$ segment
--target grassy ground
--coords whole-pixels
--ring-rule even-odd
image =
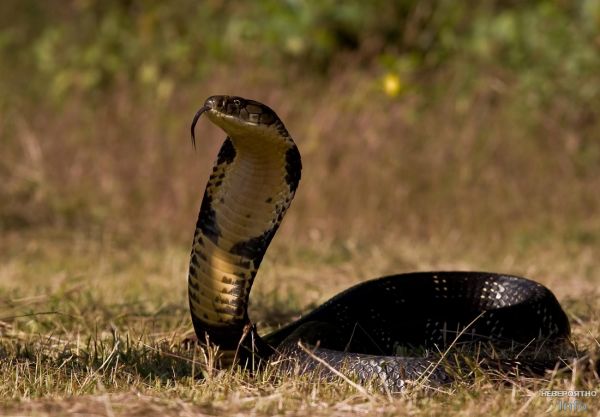
[[[254,378],[237,372],[220,371],[201,381],[190,377],[201,369],[201,353],[181,346],[181,342],[191,330],[186,298],[185,275],[188,249],[181,245],[149,250],[140,243],[124,244],[107,237],[101,241],[48,234],[8,235],[3,241],[0,274],[2,281],[0,395],[4,400],[3,413],[10,415],[57,415],[75,413],[87,415],[245,415],[249,414],[306,415],[392,415],[409,413],[413,415],[446,415],[450,412],[472,415],[534,415],[558,409],[557,400],[539,397],[539,389],[599,389],[598,381],[583,365],[577,374],[528,380],[512,378],[508,384],[497,384],[484,376],[455,384],[434,395],[417,389],[404,396],[391,397],[376,393],[362,394],[344,382],[314,383],[302,377],[269,378],[268,374]],[[359,246],[348,243],[301,246],[278,239],[262,270],[253,295],[252,315],[263,329],[278,322],[284,322],[362,278],[392,272],[435,268],[498,269],[513,272],[526,272],[515,265],[525,265],[531,276],[551,286],[565,307],[573,324],[574,341],[581,350],[593,352],[598,349],[600,299],[594,278],[598,267],[584,254],[565,259],[554,253],[521,252],[515,259],[496,262],[486,250],[467,249],[456,262],[452,242],[416,243],[400,238],[388,244],[376,243]],[[598,399],[584,399],[589,415],[596,415],[600,406]],[[587,276],[568,271],[589,271]]]

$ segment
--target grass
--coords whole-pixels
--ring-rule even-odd
[[[557,402],[539,396],[539,389],[599,389],[598,380],[583,364],[575,375],[550,375],[540,379],[512,378],[502,385],[486,374],[456,383],[434,394],[417,388],[402,396],[390,396],[368,390],[366,395],[343,381],[315,382],[302,375],[281,378],[268,371],[253,377],[238,371],[205,372],[206,379],[195,379],[202,371],[202,352],[181,345],[191,328],[187,306],[185,277],[188,249],[182,246],[149,249],[133,246],[125,249],[109,239],[102,241],[37,233],[33,235],[8,235],[2,243],[0,310],[1,335],[0,396],[3,400],[2,412],[8,415],[59,415],[75,413],[105,415],[233,415],[244,414],[271,415],[393,415],[409,413],[416,415],[446,415],[453,412],[471,415],[536,415],[555,409]],[[395,245],[360,246],[329,244],[298,248],[277,240],[257,280],[251,313],[263,331],[277,322],[284,322],[360,279],[390,272],[398,256],[403,270],[428,269],[433,267],[473,269],[493,267],[481,261],[491,254],[471,249],[464,252],[460,262],[451,261],[451,242],[434,246],[397,240]],[[600,297],[592,279],[565,274],[583,258],[559,259],[548,254],[542,263],[536,251],[526,250],[514,261],[525,264],[539,261],[535,278],[551,286],[567,310],[573,325],[573,339],[580,350],[592,353],[599,349]],[[600,405],[597,399],[583,400],[592,416]],[[559,279],[545,278],[549,271],[566,271]]]

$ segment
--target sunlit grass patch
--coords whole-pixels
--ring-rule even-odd
[[[417,385],[400,394],[390,394],[371,383],[364,384],[364,393],[341,378],[314,381],[310,372],[278,372],[270,366],[258,372],[209,369],[203,350],[182,343],[192,332],[187,306],[185,273],[189,252],[185,247],[125,249],[106,242],[38,237],[32,245],[22,236],[11,240],[12,250],[0,269],[3,288],[0,297],[0,396],[6,401],[5,412],[37,414],[74,411],[121,415],[137,412],[147,415],[175,415],[179,413],[260,414],[331,415],[385,414],[444,415],[451,411],[482,415],[538,414],[556,407],[556,399],[541,398],[540,389],[598,389],[598,379],[590,362],[582,361],[574,373],[551,373],[535,378],[485,370],[476,360],[449,385],[433,389]],[[442,254],[455,250],[440,240],[416,246],[400,240],[393,244],[344,244],[343,249],[327,242],[308,248],[276,248],[259,273],[250,315],[257,320],[262,334],[295,317],[357,281],[394,271],[394,262],[406,269],[430,269],[443,264],[473,269],[481,262],[489,266],[498,261],[471,250],[465,252],[462,263],[456,265]],[[564,280],[546,282],[559,284],[557,293],[573,325],[573,339],[581,356],[589,353],[594,360],[598,347],[599,299],[586,283],[585,276],[557,274]],[[548,257],[538,271],[568,271],[570,264],[586,258],[561,259]],[[519,263],[538,259],[537,249],[531,248],[519,255]],[[329,259],[339,253],[348,253],[332,264]],[[598,409],[594,398],[585,403],[593,409]],[[18,253],[16,245],[31,248]]]

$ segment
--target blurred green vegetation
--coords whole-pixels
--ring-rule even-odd
[[[490,65],[517,72],[524,89],[539,93],[542,98],[558,93],[567,93],[587,102],[598,95],[600,4],[597,0],[551,0],[529,1],[489,0],[474,3],[445,0],[350,1],[268,0],[257,2],[197,1],[181,0],[175,2],[147,1],[143,2],[84,0],[62,1],[7,0],[1,6],[0,54],[3,63],[3,81],[4,98],[8,93],[60,100],[73,93],[91,93],[113,88],[123,82],[133,82],[143,91],[152,90],[162,98],[172,93],[175,83],[197,80],[207,74],[216,63],[247,62],[247,68],[257,65],[299,66],[306,76],[321,76],[328,73],[339,54],[360,51],[360,63],[380,62],[391,70],[414,73],[437,68],[452,60],[464,60],[474,67]]]
[[[256,95],[280,110],[295,132],[306,159],[339,184],[346,173],[339,161],[375,165],[362,171],[366,179],[355,181],[358,196],[383,178],[401,178],[407,185],[395,193],[396,203],[375,200],[368,206],[334,193],[345,207],[357,206],[374,213],[390,212],[390,221],[402,222],[389,209],[402,202],[423,206],[420,222],[435,221],[444,204],[462,201],[465,193],[503,183],[498,192],[477,205],[482,213],[495,209],[504,220],[524,206],[495,207],[491,200],[528,196],[534,206],[559,211],[573,203],[572,217],[593,212],[600,204],[591,194],[600,175],[600,0],[489,0],[474,2],[443,0],[352,1],[278,0],[247,2],[178,0],[174,2],[77,0],[65,1],[5,0],[0,5],[0,181],[0,229],[11,230],[36,226],[120,228],[114,218],[148,231],[172,225],[178,234],[190,225],[169,220],[197,206],[197,196],[187,196],[192,179],[181,180],[193,158],[181,155],[189,117],[205,95],[224,92]],[[332,211],[320,198],[328,187],[311,180],[315,191],[302,200],[317,216]],[[572,234],[597,241],[584,225],[577,223]],[[373,139],[399,135],[411,136],[400,145]],[[466,225],[474,213],[462,208],[453,211]],[[372,163],[362,158],[364,144],[379,156]],[[550,215],[533,228],[533,236],[555,220]],[[555,182],[576,181],[575,186],[561,185],[553,198],[549,194]],[[348,137],[364,131],[363,145],[352,145]],[[417,161],[400,163],[389,156],[402,153]],[[365,114],[366,120],[349,119],[349,112]],[[520,178],[511,177],[519,163],[524,169]],[[339,214],[340,225],[357,214]],[[333,235],[352,228],[333,226]],[[392,120],[375,123],[384,112]],[[489,176],[477,174],[491,165]],[[202,164],[209,165],[210,151]]]

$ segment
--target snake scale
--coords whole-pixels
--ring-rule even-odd
[[[571,331],[568,320],[554,295],[542,285],[521,277],[486,272],[419,272],[394,275],[363,282],[337,295],[300,319],[266,336],[260,336],[250,320],[247,309],[253,281],[267,249],[295,195],[301,175],[301,159],[299,151],[283,123],[274,111],[262,103],[234,96],[211,96],[196,114],[192,123],[192,140],[195,146],[194,128],[203,113],[227,134],[211,173],[202,201],[194,235],[188,279],[189,299],[193,325],[198,339],[219,346],[221,366],[257,364],[290,359],[300,370],[315,370],[325,375],[340,371],[363,383],[376,379],[390,391],[401,391],[406,384],[426,376],[429,383],[442,383],[452,380],[451,372],[436,364],[442,350],[450,346],[484,344],[493,350],[486,363],[499,364],[494,352],[521,346],[557,346],[567,342]],[[529,363],[524,354],[521,361],[510,360],[503,362],[512,365]],[[556,362],[557,357],[550,357],[550,366]]]

